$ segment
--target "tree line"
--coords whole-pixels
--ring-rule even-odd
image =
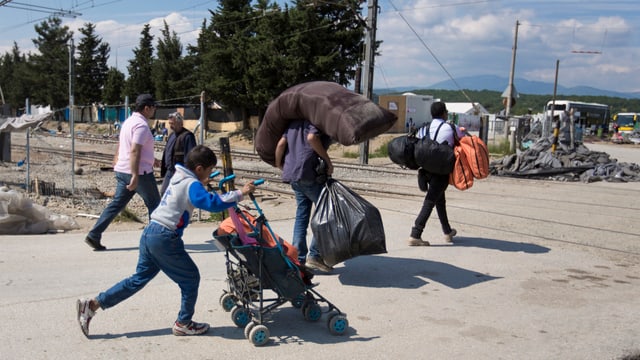
[[[253,6],[251,0],[220,0],[215,10],[209,10],[211,18],[203,20],[196,43],[185,48],[177,34],[165,23],[157,39],[152,35],[149,23],[143,26],[138,44],[133,50],[133,58],[128,61],[127,76],[116,68],[107,66],[112,48],[97,34],[95,24],[86,23],[79,30],[80,36],[74,56],[73,81],[75,86],[74,105],[83,106],[99,103],[114,105],[123,103],[126,95],[133,100],[139,93],[152,93],[163,105],[172,106],[188,103],[199,103],[200,92],[204,91],[213,100],[229,109],[239,109],[261,113],[265,110],[269,102],[284,90],[298,83],[317,80],[332,81],[346,86],[354,81],[363,58],[364,36],[366,25],[360,14],[362,1],[358,0],[346,0],[338,2],[324,2],[301,0],[283,6],[263,0],[258,0]],[[23,53],[14,41],[13,49],[0,57],[0,85],[4,92],[5,101],[15,109],[22,107],[27,97],[34,104],[47,104],[58,110],[65,109],[69,103],[69,56],[74,33],[56,17],[51,17],[34,26],[38,37],[32,40],[38,53]]]

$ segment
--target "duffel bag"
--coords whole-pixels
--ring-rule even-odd
[[[471,167],[462,146],[455,146],[453,150],[455,156],[455,160],[453,169],[449,177],[449,184],[455,187],[460,190],[467,190],[473,186],[474,178]]]
[[[406,168],[414,170],[418,169],[420,166],[416,162],[414,151],[415,145],[419,140],[415,136],[409,135],[403,135],[392,140],[387,144],[388,156],[392,162]]]
[[[486,145],[478,136],[472,135],[468,135],[463,137],[459,140],[461,149],[465,153],[466,159],[473,174],[476,179],[483,179],[489,176],[489,153]]]

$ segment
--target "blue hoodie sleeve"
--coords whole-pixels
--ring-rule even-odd
[[[243,196],[241,190],[235,190],[220,196],[217,194],[208,192],[200,182],[196,181],[189,186],[188,196],[194,207],[212,212],[219,212],[233,206],[238,202],[242,200]]]

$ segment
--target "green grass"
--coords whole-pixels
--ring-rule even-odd
[[[510,144],[509,140],[505,138],[501,142],[497,143],[489,143],[488,145],[488,149],[490,154],[495,154],[503,156],[513,154],[511,153],[515,153],[510,150]]]
[[[208,221],[217,222],[223,221],[227,216],[228,218],[228,213],[226,210],[222,212],[210,213],[210,215]]]
[[[389,142],[386,142],[380,146],[374,151],[373,152],[369,151],[369,157],[372,158],[383,158],[388,157],[388,148],[387,146]],[[360,157],[360,153],[358,152],[354,152],[347,151],[343,152],[343,157],[355,159]]]
[[[120,212],[116,217],[114,220],[115,221],[128,222],[132,221],[134,222],[143,223],[143,221],[139,219],[136,215],[127,208],[126,208]]]

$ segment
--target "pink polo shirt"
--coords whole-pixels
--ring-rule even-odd
[[[154,156],[154,139],[150,129],[147,123],[147,119],[139,112],[134,112],[131,116],[124,121],[121,128],[119,138],[119,142],[118,159],[114,167],[114,171],[131,174],[130,158],[130,154],[133,144],[141,144],[142,146],[139,168],[139,175],[147,174],[153,172]]]

